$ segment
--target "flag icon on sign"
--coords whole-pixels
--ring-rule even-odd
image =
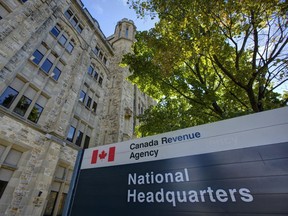
[[[91,164],[93,164],[97,163],[98,159],[101,161],[106,161],[110,162],[114,161],[115,155],[115,153],[116,147],[110,147],[108,151],[108,153],[104,150],[101,151],[101,152],[98,150],[94,150],[92,153]]]

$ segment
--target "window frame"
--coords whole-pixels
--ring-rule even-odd
[[[5,184],[1,187],[0,188],[0,199],[1,199],[6,190],[7,186],[11,180],[12,176],[13,178],[14,172],[18,169],[18,165],[22,159],[26,149],[20,148],[16,145],[5,145],[1,143],[0,142],[0,146],[4,147],[2,154],[0,156],[0,169],[12,171],[12,174],[8,181],[2,180],[0,180],[1,182]],[[12,151],[16,151],[20,153],[20,157],[18,158],[17,159],[16,164],[11,164],[6,162],[7,158],[12,154]],[[10,157],[14,159],[16,158],[14,157]]]
[[[28,117],[26,118],[29,120],[35,123],[37,123],[44,109],[42,106],[37,103],[35,103]],[[29,117],[32,115],[33,110],[36,106],[37,111],[37,115],[36,119],[32,120],[34,119],[30,119],[33,117]],[[39,111],[38,107],[39,108],[41,109],[40,113]]]
[[[64,13],[65,17],[68,19],[71,24],[76,30],[80,35],[83,32],[84,28],[82,24],[81,25],[79,17],[75,15],[74,11],[70,8],[68,8]]]
[[[57,66],[55,66],[51,75],[51,76],[55,81],[59,81],[58,80],[62,72]],[[58,74],[55,73],[55,69],[58,73]]]
[[[43,59],[45,55],[42,53],[37,49],[33,52],[32,57],[33,55],[33,57],[32,61],[37,65],[39,65],[42,60]],[[43,56],[39,59],[33,54],[37,53],[41,55]]]
[[[28,110],[32,102],[32,99],[29,98],[23,94],[17,104],[13,110],[13,112],[23,117],[24,117]],[[27,101],[30,103],[26,104],[22,104],[22,105],[20,104],[24,102],[20,101],[23,99],[24,101],[24,98],[26,103]],[[24,109],[23,113],[19,112],[18,110],[22,111],[20,110],[22,110],[21,107],[21,106],[24,107],[25,111]]]
[[[70,124],[70,128],[69,128],[66,140],[72,142],[72,144],[75,136],[76,128],[77,127],[75,127],[71,125]],[[70,139],[69,134],[70,134],[72,133],[72,137]],[[71,131],[72,128],[73,131]]]
[[[86,98],[87,93],[83,90],[81,90],[80,93],[79,97],[79,101],[82,103],[84,103]],[[83,94],[85,96],[82,97]],[[82,99],[83,98],[83,101]]]
[[[59,29],[57,25],[56,25],[51,29],[50,34],[51,32],[53,36],[57,38],[58,38],[59,34],[60,36],[61,31],[60,27]],[[56,31],[56,35],[55,33]]]
[[[8,109],[9,109],[19,94],[19,92],[15,89],[10,86],[7,86],[5,90],[3,92],[0,97],[0,101],[1,103],[1,99],[4,95],[8,89],[8,88],[18,93],[15,95],[13,95],[13,97],[9,103],[8,106],[4,106],[3,104],[7,97],[7,95],[5,98],[1,104],[0,102],[0,105]]]
[[[47,47],[45,43],[41,43],[40,47],[41,46],[45,47],[46,51],[45,54],[44,54],[38,50],[40,49],[38,48],[35,50],[30,58],[30,59],[39,69],[41,71],[53,79],[53,80],[58,81],[62,73],[62,69],[60,69],[60,64],[62,65],[61,68],[65,66],[65,62],[64,64],[63,61],[54,51]],[[41,55],[42,56],[41,59],[37,58],[36,57],[36,53]],[[58,72],[56,76],[55,73],[55,72]],[[37,60],[34,59],[39,59]],[[57,71],[54,70],[59,70]]]
[[[49,56],[47,56],[47,57],[43,62],[40,67],[40,69],[46,73],[47,74],[49,74],[51,69],[52,69],[52,68],[54,64],[49,60]],[[48,62],[48,66],[47,70],[46,67],[47,65],[44,66],[44,64],[47,64]]]

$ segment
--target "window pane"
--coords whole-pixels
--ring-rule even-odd
[[[92,66],[89,66],[88,70],[88,74],[91,75],[93,74],[93,70],[94,70]]]
[[[84,149],[88,148],[89,147],[90,137],[86,135],[84,143]]]
[[[97,103],[95,101],[93,102],[92,111],[96,113],[97,107]]]
[[[79,129],[76,141],[76,145],[81,146],[82,138],[83,138],[83,134]]]
[[[66,43],[67,39],[64,35],[61,35],[60,40],[59,38],[59,43],[63,45]]]
[[[100,50],[97,46],[94,48],[94,52],[97,56]]]
[[[8,86],[6,90],[3,93],[0,98],[0,104],[5,107],[8,108],[9,108],[17,96],[19,92],[14,89]]]
[[[69,42],[66,48],[66,50],[70,53],[73,51],[74,47],[74,45],[70,42]]]
[[[72,126],[71,125],[67,136],[67,140],[71,142],[73,142],[73,140],[75,132],[75,128]]]
[[[101,86],[103,81],[103,80],[102,76],[101,78],[100,76],[98,81]]]
[[[98,73],[95,71],[94,75],[94,79],[96,79],[97,81],[98,77]]]
[[[76,28],[76,30],[80,33],[83,31],[83,27],[80,25],[79,24]]]
[[[55,206],[56,200],[58,193],[59,192],[51,191],[49,195],[47,205],[45,211],[44,216],[51,216],[53,212]]]
[[[37,123],[40,116],[43,110],[43,107],[42,107],[36,103],[33,108],[31,112],[28,117],[29,120],[34,122]]]
[[[56,37],[60,34],[60,30],[56,27],[58,26],[53,27],[53,29],[51,31],[52,34]]]
[[[14,112],[22,116],[24,116],[28,108],[31,103],[31,100],[28,98],[24,96],[22,96],[22,97],[18,103],[14,110]]]
[[[80,93],[79,101],[84,103],[84,102],[86,96],[86,94],[82,89]]]
[[[61,74],[61,70],[57,67],[55,67],[52,74],[52,78],[55,80],[58,80]]]
[[[70,19],[73,15],[72,11],[71,11],[68,9],[65,13],[66,18]]]
[[[87,102],[86,105],[89,109],[90,107],[92,102],[92,98],[88,96]]]
[[[105,56],[103,59],[104,64],[106,65],[107,63],[107,58]]]
[[[102,59],[103,57],[103,53],[101,51],[99,54],[99,58]]]
[[[39,51],[37,49],[33,54],[33,62],[38,65],[42,59],[44,55]]]
[[[42,63],[41,69],[47,73],[49,73],[50,70],[53,64],[52,63],[49,59],[46,59],[43,64]]]
[[[125,37],[128,38],[129,28],[126,28]]]
[[[8,183],[8,181],[4,181],[0,180],[0,198],[1,198]]]
[[[74,16],[71,20],[71,24],[74,26],[76,26],[78,22],[77,18]]]

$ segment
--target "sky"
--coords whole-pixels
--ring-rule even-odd
[[[93,17],[97,20],[103,33],[107,37],[113,34],[116,26],[117,22],[125,18],[130,19],[128,20],[133,20],[136,26],[138,31],[148,30],[154,26],[154,21],[150,20],[150,18],[141,19],[137,17],[136,13],[133,9],[129,9],[129,5],[127,4],[127,0],[81,0],[84,5],[88,10]]]

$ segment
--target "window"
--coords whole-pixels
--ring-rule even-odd
[[[53,64],[49,59],[45,59],[44,63],[41,65],[41,68],[44,72],[49,73],[50,69],[51,69]]]
[[[45,44],[41,44],[39,48],[35,51],[30,59],[36,64],[40,66],[40,69],[48,75],[51,75],[51,78],[57,81],[59,78],[61,74],[61,72],[64,66],[61,59],[55,54],[51,52],[49,52],[47,48],[46,49]]]
[[[96,113],[97,107],[97,103],[94,101],[93,103],[92,110],[95,114]]]
[[[39,95],[39,96],[29,115],[28,118],[28,120],[33,121],[31,122],[37,123],[41,115],[44,108],[42,108],[46,105],[47,101],[47,98],[42,95]]]
[[[60,28],[58,26],[54,26],[51,31],[52,34],[57,38],[60,33]]]
[[[36,64],[38,65],[44,56],[39,50],[36,50],[33,54],[33,59],[32,57],[33,60],[32,61]]]
[[[23,3],[27,2],[27,0],[22,0]]]
[[[96,70],[94,73],[94,79],[97,80],[98,78],[98,74]]]
[[[99,57],[102,61],[103,55],[103,54],[100,50],[99,55]]]
[[[75,144],[79,146],[81,146],[81,144],[83,136],[83,132],[79,130],[78,133],[76,140],[76,143]]]
[[[61,74],[61,70],[57,67],[55,67],[52,74],[52,78],[57,81],[59,78]]]
[[[81,33],[83,30],[83,28],[79,21],[79,20],[72,10],[70,9],[69,9],[64,13],[66,18],[69,20],[72,25],[77,31],[77,32]]]
[[[8,183],[8,181],[4,181],[0,180],[0,198],[1,198]]]
[[[83,31],[83,27],[79,24],[80,25],[76,26],[76,30],[80,33]]]
[[[9,86],[8,86],[1,96],[0,99],[0,104],[5,107],[8,108],[10,108],[11,105],[17,96],[19,92]]]
[[[72,126],[71,125],[67,136],[67,140],[71,142],[73,142],[73,140],[75,133],[76,128]]]
[[[26,97],[27,96],[22,96],[14,110],[14,112],[22,116],[24,116],[28,108],[32,101],[32,100]]]
[[[101,85],[102,85],[103,79],[102,77],[99,77],[98,83]]]
[[[87,102],[86,103],[86,107],[89,108],[90,108],[92,102],[92,98],[88,96]]]
[[[64,13],[67,19],[69,19],[73,16],[73,12],[72,11],[68,9],[65,13]]]
[[[100,48],[96,46],[93,51],[94,51],[94,53],[98,56],[100,49]]]
[[[92,76],[94,69],[92,66],[89,66],[88,70],[88,74]]]
[[[73,26],[76,26],[78,22],[78,19],[74,16],[70,21]]]
[[[67,38],[63,35],[62,34],[59,40],[59,43],[63,45],[64,46],[67,41]]]
[[[17,166],[22,156],[23,152],[18,150],[19,149],[13,148],[16,146],[5,146],[1,144],[0,145],[0,168],[0,198],[2,197],[8,184],[10,180],[13,175],[14,171],[17,170]]]
[[[107,58],[105,56],[103,59],[104,64],[106,65],[107,63]]]
[[[28,119],[33,122],[37,123],[40,116],[43,110],[43,107],[36,103],[32,109],[31,113],[29,114]]]
[[[73,143],[78,146],[83,148],[84,145],[89,146],[90,139],[92,132],[93,129],[85,122],[84,122],[76,117],[76,118],[74,117],[71,122],[67,137],[67,140]],[[85,140],[84,138],[85,136]]]
[[[84,143],[84,149],[88,148],[89,146],[90,141],[90,137],[87,135],[86,135]]]
[[[70,38],[69,37],[65,31],[60,29],[62,28],[57,24],[58,25],[54,26],[50,32],[51,32],[51,34],[57,38],[60,34],[60,36],[58,40],[59,43],[63,46],[64,46],[66,51],[70,53],[72,52],[75,46],[74,42],[73,42],[74,40]]]
[[[82,90],[81,89],[79,100],[80,102],[84,103],[86,95],[86,93]]]
[[[55,171],[54,179],[52,183],[50,194],[49,194],[47,203],[46,208],[44,214],[44,216],[50,216],[55,215],[59,216],[62,215],[64,207],[65,202],[69,188],[69,185],[72,177],[73,171],[66,166],[61,164],[62,165],[58,165]]]
[[[74,44],[71,42],[70,41],[66,47],[66,49],[70,54],[72,52],[74,48]]]
[[[44,95],[37,93],[37,91],[33,88],[25,83],[17,77],[16,77],[10,85],[6,89],[0,97],[0,104],[5,107],[9,109],[10,108],[14,112],[27,119],[35,123],[37,123],[48,100]],[[23,95],[19,95],[19,90],[25,90]],[[35,102],[32,103],[32,102],[35,98]]]
[[[128,38],[129,28],[128,27],[126,28],[125,37]]]

